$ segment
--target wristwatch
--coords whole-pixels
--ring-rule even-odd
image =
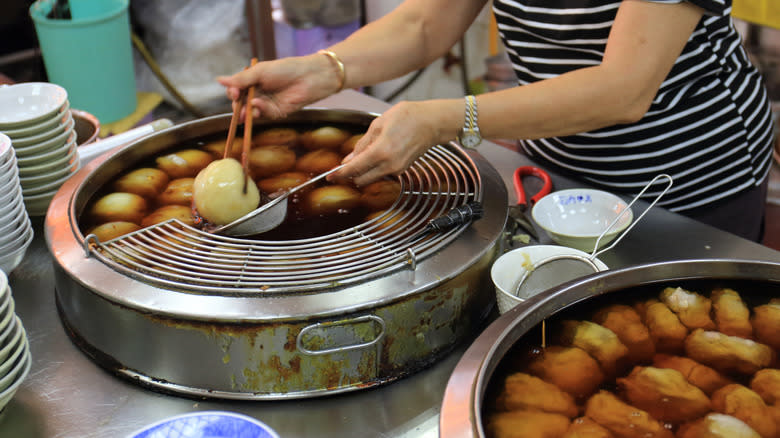
[[[465,122],[458,140],[463,147],[471,149],[475,148],[480,144],[482,140],[477,121],[477,104],[475,96],[471,95],[465,96]]]

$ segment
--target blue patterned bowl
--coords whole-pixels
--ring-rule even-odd
[[[217,411],[205,411],[171,417],[150,425],[132,434],[127,438],[279,438],[279,435],[262,422],[248,416],[229,412]]]

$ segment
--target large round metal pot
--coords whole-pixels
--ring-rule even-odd
[[[634,299],[658,294],[661,288],[668,286],[680,286],[692,290],[703,290],[714,287],[730,287],[738,291],[746,301],[767,302],[770,297],[780,297],[780,263],[724,259],[663,262],[598,273],[560,286],[538,295],[516,306],[493,322],[469,347],[456,366],[448,382],[443,400],[440,419],[440,436],[448,438],[486,437],[482,419],[486,395],[493,379],[498,377],[502,361],[510,350],[527,336],[545,320],[565,312],[571,315],[581,315],[583,310],[596,303],[626,303]]]
[[[469,198],[483,203],[485,217],[435,237],[436,245],[416,244],[405,251],[401,240],[388,240],[362,257],[343,262],[343,254],[327,251],[356,234],[361,241],[350,248],[364,252],[371,228],[362,228],[299,242],[264,242],[199,233],[189,236],[213,247],[204,260],[197,249],[184,251],[173,260],[180,268],[175,271],[166,266],[141,272],[132,270],[104,254],[131,242],[103,243],[88,239],[79,228],[79,219],[92,196],[117,175],[177,145],[188,144],[205,135],[226,135],[231,115],[227,114],[197,120],[158,132],[96,159],[66,182],[53,199],[46,218],[46,239],[54,259],[57,302],[63,325],[75,343],[94,361],[120,376],[157,390],[190,396],[238,399],[276,399],[317,396],[361,389],[391,382],[431,365],[476,329],[495,303],[488,270],[498,252],[507,210],[507,193],[499,174],[478,154],[468,154],[451,144],[438,149],[470,172],[474,186],[467,191]],[[266,283],[248,282],[240,275],[210,278],[209,269],[220,264],[227,247],[245,250],[243,261],[228,266],[240,268],[247,261],[265,264],[245,274],[263,275],[281,265],[299,263],[289,252],[305,247],[323,253],[301,268],[314,279],[293,275]],[[357,111],[310,109],[291,115],[284,123],[348,123],[366,127],[376,115]],[[369,263],[387,255],[389,262],[361,271],[347,270],[349,264]],[[188,264],[203,263],[193,274],[186,271]],[[149,232],[165,231],[165,224]]]

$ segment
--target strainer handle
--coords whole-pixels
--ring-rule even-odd
[[[621,212],[598,238],[597,240],[590,258],[594,259],[600,254],[613,248],[643,217],[665,194],[672,186],[673,182],[672,178],[667,174],[659,174],[650,181],[630,202],[625,209]],[[667,179],[668,183],[664,189],[632,223],[609,245],[599,250],[598,249],[600,241],[607,231],[611,229],[626,212],[630,210],[632,205],[657,181],[664,178]]]

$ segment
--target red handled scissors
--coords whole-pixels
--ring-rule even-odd
[[[513,175],[513,183],[518,203],[509,207],[509,217],[514,220],[514,224],[511,229],[513,235],[518,226],[522,227],[528,234],[536,240],[538,240],[538,236],[532,223],[527,215],[528,209],[534,205],[538,200],[547,195],[552,191],[552,182],[549,174],[540,168],[533,166],[521,166],[516,169]],[[522,179],[526,176],[532,176],[540,179],[543,183],[542,188],[527,201]]]

